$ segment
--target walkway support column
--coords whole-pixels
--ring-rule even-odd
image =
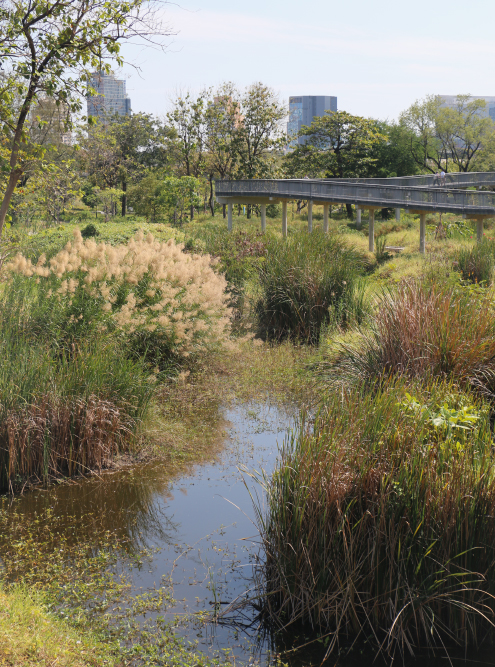
[[[395,215],[396,221],[400,221],[401,215],[401,210],[400,208],[396,208],[395,211]]]
[[[362,209],[356,206],[356,227],[357,229],[361,229],[362,222],[361,219]]]
[[[260,205],[261,213],[261,232],[265,234],[266,228],[266,204],[262,204]]]
[[[230,201],[227,205],[228,213],[228,231],[231,232],[233,227],[233,205]]]
[[[425,255],[426,235],[426,213],[421,211],[420,216],[420,240],[419,249],[421,254]]]
[[[282,233],[284,238],[287,237],[287,201],[282,201]]]
[[[313,202],[312,200],[308,200],[308,231],[310,234],[313,230]]]
[[[374,223],[375,209],[369,209],[369,250],[370,252],[374,252]]]
[[[323,231],[326,235],[327,234],[329,230],[329,209],[330,205],[326,203],[324,204],[323,205]]]
[[[477,220],[477,243],[481,243],[483,239],[483,218],[481,218]]]

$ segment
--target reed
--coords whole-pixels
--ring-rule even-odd
[[[362,383],[374,384],[379,378],[399,375],[414,378],[449,378],[464,387],[470,387],[493,399],[495,392],[495,325],[493,295],[490,291],[410,281],[383,293],[379,300],[373,320],[355,336],[352,344],[342,344],[335,354],[320,364],[320,373],[332,385]]]
[[[454,264],[461,273],[463,279],[472,283],[488,285],[492,284],[493,272],[495,265],[495,241],[488,239],[471,247],[461,247],[456,254]]]
[[[272,478],[261,477],[267,495],[266,510],[258,503],[257,516],[265,557],[259,579],[260,593],[267,616],[276,627],[305,629],[329,639],[328,653],[350,640],[365,639],[376,649],[393,658],[397,654],[413,653],[420,647],[476,646],[493,626],[495,581],[495,494],[492,441],[487,405],[444,384],[416,385],[408,389],[402,380],[393,380],[374,393],[361,386],[329,395],[313,423],[304,420],[283,445],[278,466]]]
[[[367,313],[364,297],[364,283],[357,278],[365,272],[368,265],[365,256],[354,249],[338,236],[327,236],[318,230],[310,234],[298,232],[285,239],[274,239],[268,244],[265,261],[259,265],[259,276],[261,296],[257,305],[258,326],[260,334],[265,338],[279,340],[287,338],[317,345],[323,327],[331,324],[345,327],[352,321],[362,322]]]

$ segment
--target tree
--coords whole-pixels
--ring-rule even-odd
[[[80,158],[93,185],[115,188],[119,186],[122,191],[121,206],[122,217],[126,216],[127,200],[127,189],[129,182],[134,182],[146,174],[148,168],[162,168],[168,162],[169,158],[165,145],[166,129],[150,114],[138,113],[131,116],[113,116],[86,128],[80,139],[81,151]]]
[[[167,33],[157,21],[153,5],[146,5],[144,0],[5,0],[0,8],[0,60],[5,69],[4,79],[0,85],[0,123],[9,140],[9,161],[2,166],[8,169],[8,179],[0,207],[0,235],[2,230],[16,185],[24,171],[24,158],[36,149],[36,142],[26,131],[26,122],[35,101],[42,94],[60,104],[66,104],[71,112],[81,110],[81,96],[86,94],[91,72],[96,69],[110,72],[109,59],[121,64],[120,45],[122,41],[134,37],[142,37],[157,44],[156,36]],[[21,102],[19,108],[12,107],[14,92],[19,95]]]
[[[285,158],[285,167],[289,173],[309,175],[313,177],[339,178],[366,177],[370,175],[377,160],[372,151],[379,144],[386,141],[386,137],[380,132],[375,120],[352,115],[344,111],[326,111],[323,117],[315,117],[311,125],[301,127],[299,136],[304,138],[304,143],[296,146]],[[348,203],[347,208],[348,217],[352,217],[352,208]]]
[[[189,92],[177,96],[173,103],[173,107],[166,117],[170,128],[174,133],[171,143],[179,175],[199,177],[204,173],[206,154],[206,139],[205,112],[211,91],[206,90],[200,93],[198,99],[193,99]],[[192,221],[194,214],[194,209],[191,204],[190,216]]]
[[[466,172],[476,168],[476,164],[484,160],[494,143],[495,126],[492,120],[485,115],[486,104],[484,100],[472,98],[468,95],[458,95],[454,107],[445,106],[442,96],[428,96],[423,100],[418,100],[400,115],[400,125],[410,131],[409,149],[412,157],[422,171],[434,173],[440,169]]]
[[[198,207],[200,203],[200,185],[197,178],[189,176],[184,176],[180,178],[167,176],[156,171],[152,171],[138,183],[129,189],[129,199],[137,213],[144,215],[154,223],[162,216],[166,214],[170,221],[181,224],[185,221],[187,209]]]
[[[419,172],[419,166],[414,159],[411,153],[410,145],[417,141],[416,135],[409,129],[395,122],[390,123],[386,121],[376,121],[376,127],[378,132],[384,136],[386,140],[375,143],[371,150],[371,157],[376,161],[370,167],[369,176],[379,177],[384,178],[414,175]]]
[[[237,176],[247,178],[266,178],[273,175],[278,165],[278,156],[286,142],[286,138],[282,128],[282,122],[286,116],[287,110],[279,101],[273,89],[261,83],[256,83],[248,87],[240,97],[240,115],[238,127],[235,136],[235,146],[238,156]],[[251,216],[251,207],[248,205],[247,216]]]
[[[238,92],[233,83],[224,83],[215,92],[212,100],[208,102],[205,115],[206,131],[207,169],[210,186],[210,193],[209,204],[212,215],[214,215],[213,188],[213,178],[216,174],[222,179],[232,177],[236,170],[239,158],[237,147],[238,139],[238,132],[241,125],[241,105]],[[223,210],[225,218],[225,204]]]

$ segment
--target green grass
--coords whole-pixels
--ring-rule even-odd
[[[485,404],[447,384],[392,382],[373,392],[362,387],[328,394],[313,424],[307,416],[284,443],[279,464],[271,479],[260,479],[267,492],[267,508],[258,507],[258,522],[266,559],[258,580],[266,614],[274,626],[327,638],[330,653],[345,643],[359,638],[390,657],[413,653],[426,646],[475,646],[491,628],[495,615],[494,591],[495,486],[489,409]]]
[[[47,610],[47,600],[43,594],[30,591],[21,586],[15,586],[5,590],[0,589],[0,666],[5,667],[51,667],[56,664],[62,667],[110,667],[122,664],[115,656],[114,647],[88,631],[81,633]]]

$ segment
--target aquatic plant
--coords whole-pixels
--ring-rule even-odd
[[[373,393],[362,387],[330,393],[313,423],[305,420],[285,441],[275,474],[261,479],[267,493],[266,512],[259,503],[256,511],[265,557],[260,573],[259,590],[267,616],[276,627],[307,632],[327,639],[329,653],[343,643],[360,638],[390,656],[415,652],[420,647],[475,646],[493,626],[495,607],[495,491],[491,429],[487,406],[470,396],[461,395],[452,385],[433,384],[408,386],[395,379]]]
[[[318,343],[322,328],[330,323],[345,326],[352,321],[361,322],[367,314],[363,298],[364,284],[356,279],[367,269],[367,260],[363,254],[354,249],[338,236],[327,236],[316,230],[311,235],[304,232],[295,233],[286,239],[274,239],[268,244],[265,261],[259,265],[260,298],[257,305],[258,326],[260,334],[265,338],[279,340],[287,338],[313,344]]]

